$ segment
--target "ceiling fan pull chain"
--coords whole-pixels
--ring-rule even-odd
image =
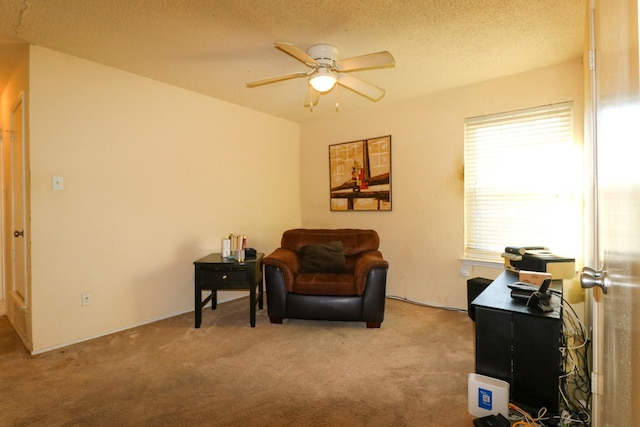
[[[336,86],[335,90],[336,98],[336,112],[340,111],[339,110],[339,106],[338,93],[338,89]]]

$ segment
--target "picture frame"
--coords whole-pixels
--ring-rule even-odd
[[[391,184],[391,135],[374,138],[329,145],[330,189],[330,211],[392,211]]]

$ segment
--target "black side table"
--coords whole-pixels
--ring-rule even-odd
[[[220,253],[213,253],[194,262],[195,270],[195,328],[200,328],[202,317],[202,307],[211,300],[212,311],[216,309],[217,303],[217,289],[248,289],[250,293],[250,326],[255,328],[256,314],[256,304],[263,310],[263,289],[262,266],[263,253],[259,253],[253,258],[247,258],[240,263],[232,258],[223,258]],[[202,300],[202,290],[210,290],[211,294]]]

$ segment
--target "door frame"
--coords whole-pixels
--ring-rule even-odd
[[[5,257],[6,249],[6,218],[5,214],[6,204],[5,169],[5,132],[9,134],[9,130],[5,128],[4,122],[0,122],[0,192],[1,196],[0,201],[0,269],[0,316],[5,315],[6,311],[7,290],[6,285],[6,261]]]

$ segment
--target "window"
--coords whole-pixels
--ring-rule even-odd
[[[465,119],[465,257],[479,259],[499,259],[506,246],[541,245],[562,256],[579,257],[581,253],[582,219],[581,200],[582,178],[582,152],[580,144],[575,144],[573,135],[572,102]]]

